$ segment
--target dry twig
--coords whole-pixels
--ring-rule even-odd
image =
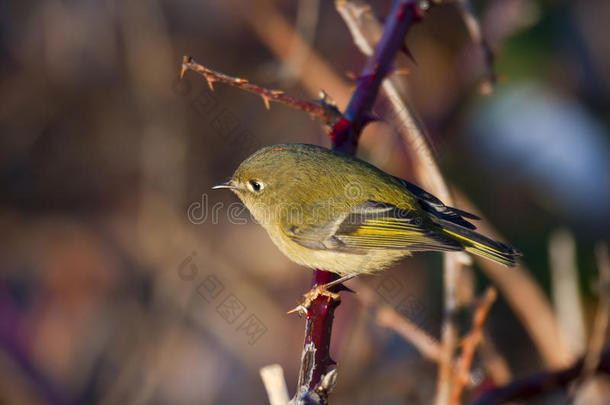
[[[297,15],[295,23],[295,31],[299,33],[301,37],[305,41],[300,41],[299,38],[293,38],[292,45],[287,55],[287,63],[282,64],[283,68],[280,70],[287,79],[293,81],[298,74],[300,70],[306,67],[305,63],[308,58],[312,47],[311,44],[314,42],[316,30],[319,18],[319,14],[320,0],[298,0]]]
[[[270,404],[271,405],[287,405],[289,401],[289,396],[282,367],[278,364],[274,364],[263,367],[260,371],[261,378],[266,389]]]
[[[549,239],[549,253],[551,276],[551,288],[553,305],[555,310],[560,338],[570,362],[574,361],[584,353],[586,344],[586,330],[583,315],[581,295],[579,291],[578,274],[576,259],[576,246],[573,236],[566,230],[554,231]]]
[[[481,26],[474,13],[470,0],[458,0],[455,2],[466,27],[473,42],[478,45],[482,53],[485,68],[486,76],[479,89],[482,94],[489,94],[493,91],[493,87],[497,81],[497,77],[494,70],[494,56],[485,38],[482,33]]]
[[[439,342],[412,322],[400,314],[394,309],[386,305],[380,305],[377,310],[376,320],[379,325],[387,328],[391,328],[408,341],[412,343],[420,352],[425,357],[436,362],[440,360],[441,352],[441,347]]]
[[[599,363],[610,319],[610,261],[607,244],[601,242],[596,248],[596,255],[599,274],[599,295],[600,293],[599,303],[594,322],[589,345],[585,359],[583,369],[583,373],[587,376],[591,375],[597,367]]]
[[[600,362],[600,358],[602,353],[610,319],[610,260],[608,252],[608,246],[604,243],[599,242],[595,250],[599,275],[599,304],[595,316],[588,349],[585,355],[581,374],[573,386],[570,393],[570,402],[582,384],[593,376]]]
[[[473,357],[476,348],[483,338],[482,328],[487,315],[491,307],[497,296],[496,288],[489,287],[478,303],[474,313],[471,331],[463,339],[461,344],[462,351],[456,365],[456,371],[454,375],[453,384],[449,404],[454,405],[459,404],[461,395],[464,387],[467,383],[470,377],[470,367]]]

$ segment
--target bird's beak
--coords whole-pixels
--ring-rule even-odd
[[[218,184],[212,187],[212,189],[234,189],[238,188],[235,186],[235,184],[232,179],[226,182]]]

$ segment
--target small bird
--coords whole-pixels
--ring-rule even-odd
[[[480,220],[477,216],[443,204],[439,199],[415,185],[393,176],[362,160],[318,146],[305,144],[280,144],[260,149],[242,162],[229,181],[212,187],[231,189],[249,210],[257,222],[265,228],[273,241],[289,259],[304,266],[329,271],[342,276],[341,282],[357,275],[379,272],[414,251],[466,251],[508,266],[515,266],[519,252],[513,248],[475,232],[476,227],[467,220]]]

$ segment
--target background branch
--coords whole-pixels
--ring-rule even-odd
[[[599,290],[599,301],[593,324],[589,345],[585,354],[581,374],[571,389],[569,402],[571,402],[579,389],[585,382],[593,376],[600,362],[605,340],[607,335],[610,318],[610,259],[607,244],[600,242],[596,247],[596,255],[599,278],[598,286]]]
[[[440,344],[434,337],[430,335],[390,306],[386,304],[378,302],[373,291],[369,286],[357,279],[350,282],[357,292],[356,299],[366,308],[374,308],[374,315],[378,325],[393,330],[416,348],[420,352],[422,356],[434,362],[439,362],[441,350]]]
[[[8,292],[4,283],[0,280],[0,354],[12,360],[19,370],[28,380],[38,395],[40,399],[51,405],[66,405],[72,403],[71,399],[61,389],[54,381],[46,376],[29,354],[24,344],[23,334],[19,311],[15,306]]]
[[[270,405],[286,405],[289,400],[289,396],[282,367],[278,364],[274,364],[272,365],[266,366],[260,369],[260,375],[266,390]]]
[[[519,379],[514,380],[505,386],[491,389],[469,404],[472,405],[499,405],[509,401],[522,401],[530,399],[539,395],[557,388],[565,387],[574,381],[581,373],[583,369],[584,361],[582,357],[576,364],[569,368],[553,372],[543,372]],[[599,372],[610,373],[610,348],[602,352],[595,370]]]
[[[597,264],[599,273],[599,303],[594,322],[589,345],[585,358],[583,370],[585,377],[591,375],[595,370],[600,361],[600,357],[602,352],[610,320],[610,261],[607,244],[603,243],[599,243],[596,249]]]
[[[550,264],[551,286],[551,293],[554,310],[557,321],[559,338],[568,358],[571,363],[584,354],[587,336],[582,306],[582,300],[579,289],[578,276],[578,270],[576,258],[576,244],[572,235],[565,228],[552,233],[549,239],[548,252]]]
[[[481,94],[488,94],[492,92],[493,88],[497,81],[497,77],[493,67],[494,61],[494,56],[482,32],[481,25],[476,17],[470,0],[457,0],[455,3],[457,7],[472,40],[480,49],[482,54],[483,64],[485,68],[485,78],[480,87]]]
[[[462,339],[462,352],[457,362],[449,404],[456,405],[460,404],[460,398],[463,390],[470,378],[470,368],[475,350],[483,338],[483,325],[490,309],[497,296],[496,288],[490,287],[485,292],[483,296],[479,301],[476,307],[473,318],[473,323],[470,332]]]

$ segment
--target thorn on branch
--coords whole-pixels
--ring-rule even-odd
[[[403,44],[401,48],[401,50],[417,67],[417,62],[415,58],[410,50],[406,45],[407,44]]]
[[[406,75],[409,74],[409,70],[406,68],[396,68],[392,67],[389,72],[388,74]]]
[[[357,292],[341,283],[336,286],[336,291],[341,292],[339,291],[344,291],[356,294],[358,294]]]
[[[287,314],[291,314],[296,312],[298,314],[299,318],[302,318],[304,316],[308,316],[309,314],[308,309],[301,303],[297,301],[298,304],[297,307],[296,307],[291,310],[287,311],[286,315]]]
[[[363,128],[368,124],[372,122],[376,122],[381,121],[383,120],[378,116],[371,112],[369,113],[364,114],[361,125],[362,125],[362,129]]]
[[[262,98],[265,106],[267,110],[270,110],[269,98],[265,95],[261,95]]]

